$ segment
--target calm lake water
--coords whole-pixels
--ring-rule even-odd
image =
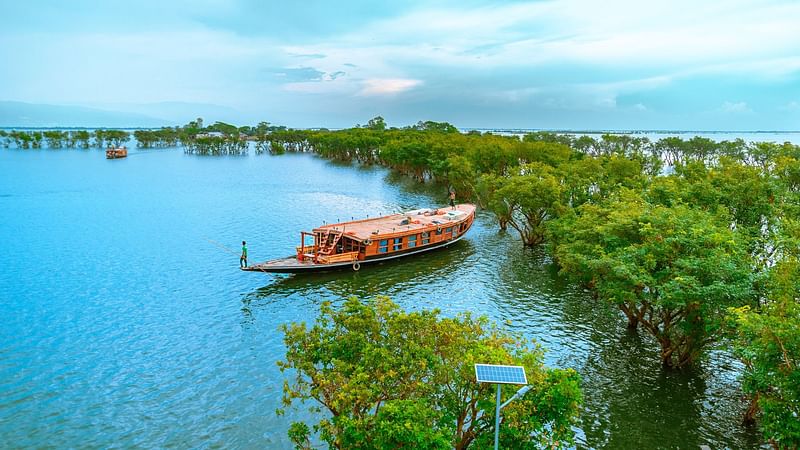
[[[284,354],[280,324],[313,319],[321,301],[386,294],[407,309],[439,308],[449,316],[466,310],[484,314],[545,345],[549,365],[575,368],[583,377],[585,404],[578,431],[579,447],[635,448],[752,447],[758,444],[756,432],[739,427],[742,404],[736,379],[738,364],[721,348],[692,373],[663,373],[652,340],[627,333],[618,313],[599,304],[560,278],[544,252],[523,249],[516,237],[498,232],[489,215],[481,213],[466,238],[451,248],[406,261],[333,274],[300,277],[239,272],[238,243],[247,239],[252,262],[292,254],[300,230],[328,222],[446,203],[446,193],[390,174],[383,169],[334,164],[309,155],[225,157],[197,157],[175,150],[132,151],[127,159],[110,161],[98,150],[0,150],[0,338],[0,448],[45,447],[165,447],[288,448],[286,431],[291,421],[309,417],[305,409],[290,410],[286,416],[276,416],[284,378],[275,364]]]

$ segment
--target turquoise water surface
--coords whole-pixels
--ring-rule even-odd
[[[248,240],[251,261],[290,255],[299,239],[298,233],[322,223],[445,204],[446,191],[417,184],[378,168],[339,165],[308,155],[224,157],[196,157],[173,150],[132,151],[127,159],[109,161],[97,150],[0,150],[0,334],[0,447],[173,447],[288,448],[286,431],[291,421],[312,417],[303,409],[291,410],[284,416],[276,416],[284,377],[274,364],[284,355],[280,324],[313,319],[321,301],[386,294],[406,308],[440,308],[447,316],[468,310],[484,314],[545,345],[549,365],[575,368],[582,374],[585,404],[577,432],[580,447],[636,448],[747,447],[757,444],[756,432],[739,427],[742,404],[736,379],[738,364],[721,348],[692,373],[662,373],[652,340],[627,333],[617,312],[593,302],[590,296],[562,280],[544,252],[524,249],[513,235],[498,232],[489,215],[481,213],[466,238],[450,248],[410,260],[345,272],[302,277],[239,272],[237,253],[241,240]]]

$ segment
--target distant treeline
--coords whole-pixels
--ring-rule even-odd
[[[58,130],[38,131],[13,131],[0,130],[0,143],[6,148],[13,147],[22,149],[43,148],[59,149],[64,148],[80,148],[84,149],[93,148],[118,147],[129,141],[130,133],[120,130],[111,130],[97,129],[95,130],[85,130],[63,131]]]
[[[226,155],[246,154],[249,148],[248,141],[256,141],[256,148],[258,153],[265,137],[271,132],[285,130],[284,126],[273,126],[266,122],[262,122],[255,126],[245,126],[239,127],[221,122],[217,122],[204,128],[202,119],[199,118],[181,127],[166,127],[156,130],[138,130],[133,133],[139,148],[171,147],[180,146],[188,153],[214,155]]]
[[[10,131],[0,130],[0,143],[6,148],[32,149],[45,148],[55,149],[70,148],[90,149],[94,148],[118,147],[126,144],[130,139],[132,134],[139,148],[147,149],[154,148],[182,147],[186,153],[210,155],[233,155],[246,154],[249,148],[248,141],[256,141],[256,149],[260,153],[265,141],[264,137],[271,132],[286,130],[284,126],[273,126],[264,121],[255,126],[238,127],[220,121],[204,128],[202,118],[182,126],[161,128],[152,130],[136,130],[131,133],[127,131],[114,129],[78,130],[69,131],[53,130],[44,131],[36,130]]]

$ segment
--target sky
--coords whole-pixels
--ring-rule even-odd
[[[800,1],[701,0],[643,1],[558,0],[527,2],[443,1],[316,1],[198,0],[187,2],[158,0],[116,1],[1,0],[0,31],[0,101],[82,106],[157,114],[160,103],[174,117],[205,113],[217,116],[204,119],[254,124],[263,121],[295,127],[350,127],[380,115],[392,126],[404,126],[422,120],[446,121],[462,128],[722,130],[800,130]]]

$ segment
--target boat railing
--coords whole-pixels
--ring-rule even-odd
[[[296,249],[297,260],[302,262],[308,258],[313,260],[315,249],[316,248],[312,245],[308,246],[297,246]]]
[[[311,246],[297,246],[295,251],[299,254],[313,254],[314,250],[314,245],[309,245]]]

